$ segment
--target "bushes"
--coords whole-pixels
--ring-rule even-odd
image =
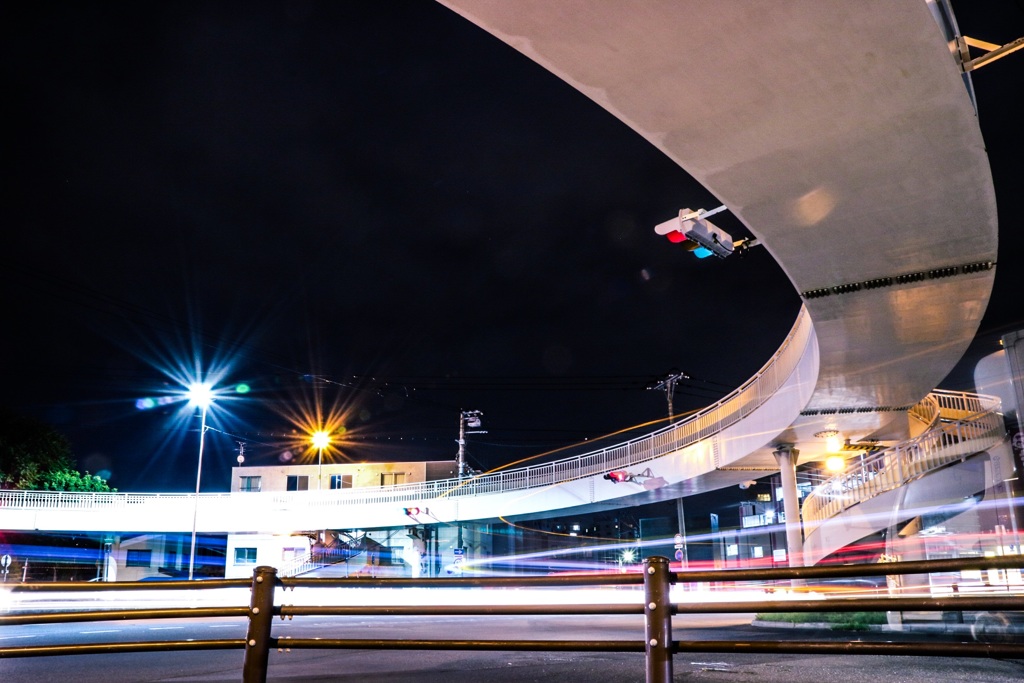
[[[821,612],[799,613],[768,613],[755,615],[757,620],[769,622],[797,623],[818,623],[830,625],[833,629],[842,630],[868,630],[869,626],[887,624],[886,612],[845,612],[841,613]]]

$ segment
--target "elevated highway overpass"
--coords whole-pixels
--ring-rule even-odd
[[[711,3],[670,0],[568,1],[442,0],[444,4],[577,88],[671,158],[716,196],[777,260],[805,304],[781,349],[753,379],[697,417],[619,446],[560,462],[498,472],[470,480],[352,492],[204,494],[198,498],[200,532],[224,532],[401,526],[409,523],[401,508],[415,505],[429,510],[429,519],[447,522],[558,514],[602,506],[635,504],[706,491],[795,467],[795,457],[780,463],[779,452],[795,444],[803,461],[822,456],[822,431],[836,430],[844,439],[894,445],[911,438],[908,411],[923,401],[961,357],[977,330],[993,285],[997,244],[996,206],[988,163],[967,79],[952,47],[956,28],[942,1],[829,3],[799,0],[769,7],[733,0]],[[1,493],[0,526],[9,529],[184,531],[192,529],[192,495]],[[614,485],[600,475],[621,467],[648,472],[656,485]],[[979,452],[1002,437],[987,431]]]

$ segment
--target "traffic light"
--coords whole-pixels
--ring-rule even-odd
[[[699,258],[715,255],[720,258],[724,258],[732,254],[735,247],[731,236],[703,217],[725,209],[722,207],[711,211],[682,209],[678,216],[655,226],[656,234],[665,235],[672,243],[680,243]]]
[[[418,516],[422,512],[426,512],[417,507],[409,507],[404,509],[404,514],[408,516],[413,517]]]
[[[616,471],[611,471],[603,475],[604,479],[612,481],[614,483],[620,483],[630,481],[632,480],[632,476],[627,471],[621,470]]]

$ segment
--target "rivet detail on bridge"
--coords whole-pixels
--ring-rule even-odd
[[[655,602],[651,602],[648,607],[649,607],[650,610],[655,610],[656,608],[656,604]]]
[[[650,646],[652,647],[656,647],[658,644],[658,640],[656,639],[651,639],[649,642]]]

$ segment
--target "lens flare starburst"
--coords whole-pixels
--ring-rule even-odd
[[[289,455],[288,460],[295,459],[301,464],[330,463],[341,461],[351,461],[350,450],[353,443],[352,435],[348,428],[355,411],[352,404],[337,396],[329,401],[325,394],[328,386],[315,380],[287,400],[279,402],[275,411],[289,423],[290,429],[281,446],[282,459]]]

